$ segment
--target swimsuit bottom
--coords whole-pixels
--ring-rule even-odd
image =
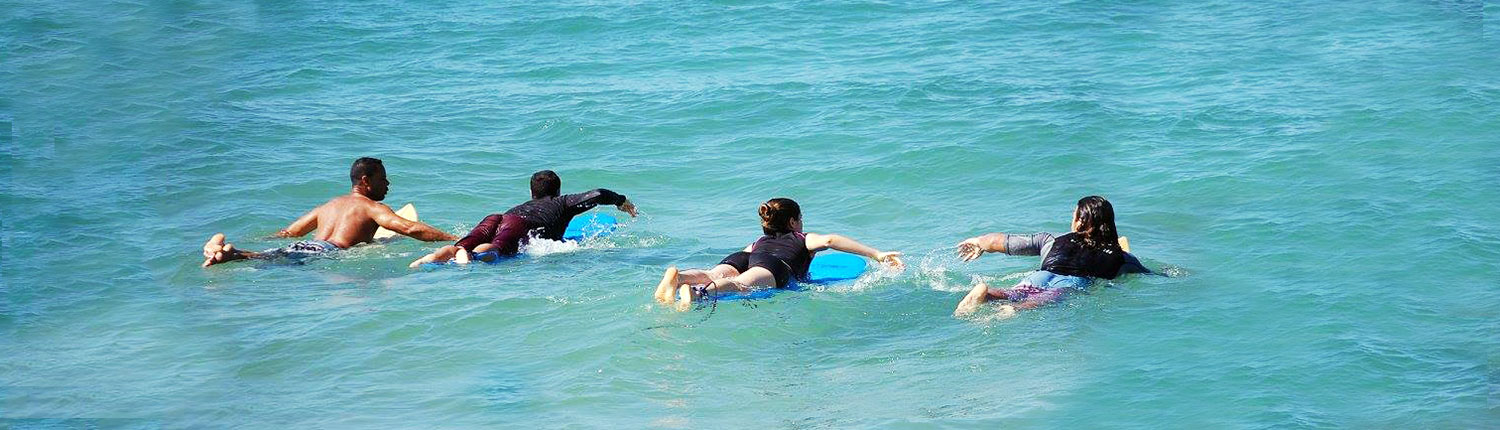
[[[726,257],[718,264],[730,265],[742,274],[752,267],[763,267],[772,273],[776,283],[776,288],[785,288],[791,280],[791,269],[786,262],[768,253],[760,253],[739,251]]]

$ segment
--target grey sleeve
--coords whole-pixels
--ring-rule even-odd
[[[1042,254],[1043,248],[1048,246],[1055,238],[1054,234],[1043,232],[1027,235],[1019,235],[1007,234],[1005,239],[1006,251],[1005,253],[1009,255],[1028,255],[1033,256]]]

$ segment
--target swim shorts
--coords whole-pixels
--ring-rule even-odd
[[[516,215],[492,214],[482,220],[469,234],[454,244],[471,252],[480,244],[489,243],[495,247],[491,250],[502,256],[509,256],[517,254],[521,245],[528,241],[532,227],[524,218]]]
[[[297,260],[324,255],[343,249],[330,242],[319,240],[304,240],[279,248],[275,248],[267,250],[262,253],[266,258],[285,258]]]
[[[1048,303],[1060,300],[1068,294],[1081,291],[1093,282],[1090,278],[1056,274],[1048,271],[1038,270],[1030,274],[1015,286],[1006,290],[1007,298],[1012,301],[1034,301]]]

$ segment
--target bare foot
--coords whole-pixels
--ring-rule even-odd
[[[1012,317],[1016,315],[1017,310],[1014,306],[1007,304],[998,306],[998,312],[996,316],[997,319],[1007,319]]]
[[[421,265],[434,262],[439,258],[439,253],[442,251],[435,251],[435,252],[425,255],[419,259],[415,260],[409,264],[409,268],[415,269],[420,267]]]
[[[203,245],[203,257],[211,259],[213,255],[221,250],[225,240],[225,235],[221,233],[216,233]]]
[[[453,259],[456,251],[459,247],[452,245],[447,245],[434,250],[433,252],[418,259],[409,264],[409,268],[418,268],[423,264],[436,262],[440,263],[447,262]]]
[[[692,286],[684,284],[679,286],[677,290],[678,299],[675,307],[677,311],[687,311],[691,309],[694,301],[698,298]]]
[[[985,283],[981,282],[974,286],[968,294],[960,301],[953,314],[956,317],[961,317],[973,314],[983,304],[988,301],[988,290],[989,286]]]
[[[244,258],[241,254],[234,249],[233,245],[225,242],[225,235],[218,233],[213,236],[204,244],[203,251],[205,259],[201,267],[208,267],[212,265]]]
[[[453,261],[458,264],[469,264],[471,260],[470,255],[468,251],[462,248],[461,248],[456,251]]]
[[[679,282],[678,269],[674,266],[667,268],[660,282],[655,291],[654,296],[659,303],[666,305],[672,303],[674,293],[676,293]]]

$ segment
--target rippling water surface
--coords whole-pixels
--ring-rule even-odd
[[[384,428],[409,426],[547,428],[1122,428],[1480,428],[1500,422],[1494,394],[1500,353],[1500,222],[1500,50],[1496,8],[1468,1],[1285,2],[610,2],[0,2],[0,427]],[[393,183],[388,203],[417,202],[424,220],[454,232],[524,200],[530,172],[554,168],[569,192],[604,186],[629,195],[645,212],[617,236],[503,265],[423,272],[404,267],[430,245],[406,239],[302,266],[243,263],[201,270],[198,246],[218,230],[252,249],[286,243],[263,238],[327,197],[347,191],[347,165],[359,155],[383,158]],[[666,265],[706,266],[758,236],[755,205],[777,195],[801,201],[808,231],[840,233],[909,255],[910,269],[765,300],[679,314],[652,305],[648,289]],[[1012,282],[1037,260],[999,255],[960,264],[950,246],[975,233],[1065,230],[1073,201],[1088,193],[1109,196],[1138,255],[1175,276],[1125,278],[1056,306],[1004,320],[951,318],[952,307],[973,281]]]

